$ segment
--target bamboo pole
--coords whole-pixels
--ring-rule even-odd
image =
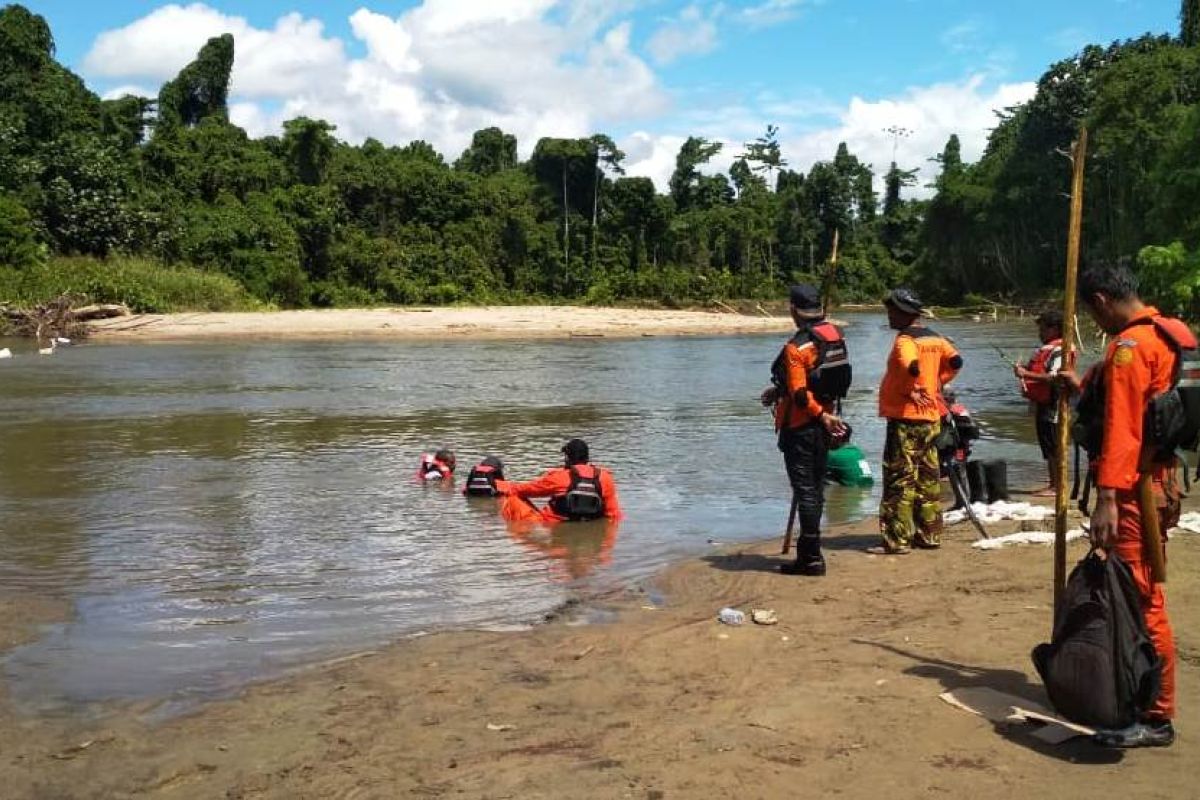
[[[827,272],[822,302],[822,311],[823,315],[827,315],[829,310],[829,306],[835,283],[840,234],[840,229],[835,229],[829,266]]]
[[[1075,363],[1076,309],[1077,280],[1079,259],[1084,181],[1084,170],[1087,146],[1087,128],[1083,127],[1074,146],[1072,156],[1073,170],[1064,301],[1063,365],[1072,369]],[[1055,510],[1054,583],[1054,608],[1057,612],[1066,581],[1066,544],[1068,497],[1068,457],[1071,409],[1067,392],[1060,392],[1058,400],[1058,445],[1056,469],[1057,479]]]

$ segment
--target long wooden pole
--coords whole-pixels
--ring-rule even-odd
[[[836,280],[836,268],[838,256],[840,229],[835,229],[830,260],[825,282],[824,296],[822,300],[822,314],[827,315]]]
[[[1073,369],[1075,363],[1076,309],[1077,280],[1080,246],[1085,164],[1087,145],[1087,129],[1082,127],[1072,153],[1073,170],[1064,302],[1063,365]],[[1056,470],[1057,478],[1055,510],[1054,579],[1054,607],[1057,612],[1066,580],[1066,544],[1068,499],[1068,453],[1070,442],[1071,411],[1067,392],[1060,392],[1058,399],[1058,442]]]

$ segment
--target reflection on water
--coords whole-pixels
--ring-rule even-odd
[[[768,413],[756,403],[782,337],[411,343],[276,343],[76,347],[47,358],[16,358],[0,367],[0,578],[9,587],[69,597],[75,617],[6,659],[13,696],[32,708],[115,698],[211,693],[290,666],[444,627],[495,627],[534,621],[567,600],[649,575],[667,561],[721,543],[776,535],[786,519],[788,492]],[[411,478],[419,453],[439,445],[456,448],[461,471],[487,452],[503,456],[510,478],[529,479],[556,460],[561,442],[575,435],[591,441],[593,456],[616,476],[626,517],[620,527],[564,525],[554,530],[509,530],[490,501],[465,501],[454,488],[422,486]],[[984,426],[978,456],[1009,459],[1012,485],[1035,484],[1042,475],[1031,425],[996,346],[1016,355],[1033,347],[1032,324],[949,323],[937,326],[955,338],[968,360],[958,392]],[[877,462],[884,425],[874,417],[875,391],[891,336],[877,315],[858,315],[848,329],[858,382],[845,409],[864,451]],[[874,513],[878,492],[832,487],[827,515],[835,522]]]

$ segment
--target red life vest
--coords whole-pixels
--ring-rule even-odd
[[[566,491],[562,494],[551,498],[548,505],[558,515],[572,521],[594,520],[602,518],[606,512],[600,482],[601,470],[588,464],[570,466],[571,481]]]
[[[482,463],[472,468],[468,476],[466,485],[463,490],[463,495],[477,497],[495,497],[498,493],[495,481],[502,477],[499,470],[491,464]]]
[[[453,473],[452,468],[447,464],[439,460],[433,455],[428,453],[422,455],[417,474],[418,479],[426,481],[433,480],[442,480],[450,478]]]
[[[1026,368],[1031,374],[1046,375],[1050,374],[1049,366],[1056,354],[1061,354],[1062,340],[1056,339],[1044,345],[1037,350],[1029,361]],[[1022,395],[1037,405],[1049,405],[1055,401],[1056,395],[1053,383],[1039,381],[1022,382]]]

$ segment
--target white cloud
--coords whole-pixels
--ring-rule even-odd
[[[129,84],[116,86],[104,92],[101,96],[101,100],[110,100],[119,99],[126,96],[145,97],[155,97],[157,94],[157,90],[150,90],[138,85]]]
[[[724,107],[703,115],[693,115],[680,125],[684,130],[725,144],[710,166],[710,170],[724,170],[742,151],[745,142],[761,134],[767,121],[780,123],[782,152],[792,169],[807,171],[815,162],[832,160],[840,142],[846,142],[850,152],[874,168],[878,189],[893,157],[893,136],[886,131],[893,126],[909,129],[911,135],[896,140],[896,160],[902,169],[919,169],[919,185],[910,190],[911,196],[929,196],[930,190],[924,185],[936,177],[937,166],[928,160],[940,153],[952,133],[960,136],[964,160],[975,161],[982,155],[990,130],[996,126],[995,112],[1030,99],[1037,87],[1033,82],[1003,84],[991,87],[980,74],[959,82],[911,88],[894,97],[871,100],[856,97],[832,114],[833,123],[814,128],[806,117],[810,102],[790,103],[773,95],[761,96],[754,105]],[[652,177],[661,190],[666,188],[682,138],[674,132],[661,134],[639,132],[623,141],[629,174]],[[764,112],[769,108],[777,112],[794,108],[798,114],[794,119]],[[815,105],[820,116],[834,112],[827,100]],[[809,127],[800,133],[790,133],[788,123]]]
[[[767,27],[788,21],[796,17],[805,5],[813,5],[818,3],[822,0],[764,0],[737,11],[737,18],[745,24],[755,28]]]
[[[961,141],[964,160],[975,161],[982,155],[990,130],[996,126],[996,111],[1025,102],[1033,96],[1037,86],[1031,82],[1002,84],[993,88],[986,87],[984,77],[977,75],[960,82],[910,88],[897,97],[871,100],[854,97],[840,116],[839,125],[783,140],[783,150],[794,166],[832,159],[839,143],[844,141],[852,153],[872,166],[877,176],[882,176],[889,167],[895,143],[897,162],[902,169],[920,169],[921,186],[914,190],[916,194],[928,194],[923,185],[936,177],[936,167],[928,160],[941,152],[950,135],[957,134]],[[895,141],[887,129],[893,126],[908,129],[912,133]]]
[[[666,64],[674,61],[683,56],[701,55],[714,50],[718,42],[716,19],[720,12],[720,6],[708,16],[698,5],[693,4],[682,10],[678,17],[666,21],[653,35],[647,43],[647,49],[658,64]]]
[[[349,57],[341,40],[327,35],[321,22],[294,13],[283,16],[270,29],[254,28],[244,18],[226,15],[203,4],[165,6],[123,28],[101,34],[83,61],[84,71],[94,77],[162,82],[174,76],[210,37],[228,32],[235,36],[235,62],[231,83],[231,117],[254,135],[278,131],[283,120],[302,114],[326,119],[337,125],[340,137],[357,142],[371,135],[389,143],[426,139],[452,158],[466,145],[473,130],[497,124],[517,136],[526,153],[541,135],[580,136],[660,111],[668,101],[651,68],[632,50],[630,24],[610,21],[623,5],[592,0],[428,0],[394,18],[362,7],[350,17],[351,32],[367,51],[361,58]]]

